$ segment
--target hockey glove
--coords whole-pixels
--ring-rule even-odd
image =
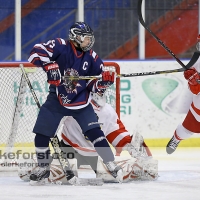
[[[115,73],[113,72],[110,73],[109,71],[105,71],[103,72],[102,73],[102,80],[100,80],[96,82],[96,86],[99,91],[106,91],[104,90],[111,86],[114,82],[115,78]]]
[[[191,85],[198,85],[197,79],[198,81],[200,78],[200,76],[196,69],[193,67],[185,71],[184,72],[184,76],[187,81],[188,79],[188,83]]]
[[[50,84],[57,86],[61,83],[61,76],[58,64],[55,62],[51,62],[44,65],[44,70],[46,71],[47,75],[47,82]]]

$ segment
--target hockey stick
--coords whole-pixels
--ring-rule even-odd
[[[54,150],[57,154],[59,159],[60,165],[61,165],[67,180],[68,181],[74,177],[76,177],[71,169],[70,164],[68,160],[68,159],[63,156],[64,154],[63,150],[61,149],[61,145],[57,135],[54,136],[54,137],[50,139],[51,143],[52,146]],[[19,65],[22,71],[22,73],[28,85],[34,99],[39,109],[41,107],[39,101],[33,88],[26,72],[25,71],[23,64],[21,64]],[[78,185],[103,185],[103,183],[102,179],[89,179],[77,178],[78,182]]]
[[[180,69],[166,70],[160,71],[144,72],[137,73],[123,74],[118,74],[117,73],[116,78],[127,77],[129,77],[144,76],[151,75],[164,74],[169,73],[182,72],[186,69],[182,68],[178,68]],[[62,80],[75,80],[92,79],[100,79],[103,77],[100,75],[98,76],[64,76],[63,75]]]
[[[116,78],[131,77],[143,76],[154,75],[165,74],[169,73],[173,73],[182,72],[191,67],[195,64],[198,59],[200,55],[200,52],[194,52],[194,53],[191,59],[188,63],[189,64],[185,65],[174,55],[179,63],[180,64],[181,62],[184,67],[178,69],[168,70],[159,71],[145,72],[134,73],[124,74],[116,74]],[[75,80],[92,79],[100,79],[103,77],[100,75],[96,76],[62,76],[62,80]],[[170,51],[159,38],[158,38],[161,43]]]
[[[182,68],[170,70],[157,71],[147,72],[132,73],[126,74],[116,74],[116,78],[131,77],[143,76],[154,75],[164,74],[173,73],[182,72],[186,70],[186,67],[188,68],[192,67],[196,62],[198,59],[200,55],[200,52],[194,52],[194,53],[191,59],[187,65],[182,64],[185,66],[185,68]],[[62,76],[62,80],[75,80],[92,79],[100,79],[103,77],[100,75],[96,76]],[[180,62],[182,63],[181,60]]]
[[[171,56],[175,58],[177,62],[181,65],[184,70],[183,71],[188,69],[194,65],[198,59],[200,55],[200,52],[197,51],[193,53],[193,55],[191,59],[187,65],[183,64],[177,56],[162,42],[152,31],[148,28],[146,23],[145,23],[143,18],[142,15],[142,1],[144,0],[138,0],[138,6],[137,11],[138,9],[138,15],[139,21],[143,26],[154,38]]]

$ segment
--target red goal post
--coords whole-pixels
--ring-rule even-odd
[[[1,131],[0,144],[1,149],[4,152],[11,152],[13,147],[33,146],[34,135],[32,131],[34,125],[38,114],[38,109],[33,97],[25,80],[22,76],[21,70],[18,64],[23,64],[25,68],[31,83],[41,105],[44,103],[48,94],[48,86],[46,74],[41,67],[35,67],[35,66],[27,62],[0,62],[0,83],[1,87],[0,92],[0,133]],[[120,79],[117,77],[115,83],[111,86],[107,92],[107,102],[113,106],[120,118]],[[120,68],[118,64],[114,62],[104,62],[105,68],[107,70],[115,71],[117,75],[120,74]]]

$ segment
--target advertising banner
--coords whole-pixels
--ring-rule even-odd
[[[184,77],[182,72],[175,73],[154,75],[132,77],[126,78],[121,78],[120,87],[121,105],[120,107],[121,119],[131,134],[138,130],[145,138],[154,139],[171,138],[178,124],[183,122],[184,119],[192,101],[192,94],[188,88],[187,82]],[[140,72],[147,72],[167,70],[177,69],[182,67],[175,61],[150,61],[116,61],[120,66],[121,74],[126,74]],[[187,60],[183,63],[188,64]],[[198,137],[197,133],[194,137]]]

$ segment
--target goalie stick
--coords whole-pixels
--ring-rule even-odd
[[[68,181],[74,177],[76,177],[71,169],[70,164],[67,158],[65,156],[64,158],[64,153],[62,149],[61,150],[61,145],[57,135],[54,136],[54,137],[50,139],[51,143],[52,146],[54,150],[58,155],[59,161],[67,180]],[[103,180],[99,178],[78,178],[77,176],[77,183],[79,183],[74,185],[78,185],[83,186],[88,185],[103,185]],[[21,64],[19,65],[22,71],[22,73],[27,83],[35,101],[39,109],[41,107],[39,101],[33,88],[26,72],[24,68],[23,64]]]
[[[188,69],[194,65],[198,59],[199,58],[200,52],[198,51],[194,52],[192,57],[188,64],[186,65],[180,61],[180,60],[160,39],[148,28],[146,23],[145,23],[143,18],[142,15],[142,1],[144,0],[138,0],[138,5],[137,9],[138,11],[138,15],[139,21],[142,25],[154,38],[171,56],[175,58],[178,63],[182,66],[183,70],[183,71]]]

